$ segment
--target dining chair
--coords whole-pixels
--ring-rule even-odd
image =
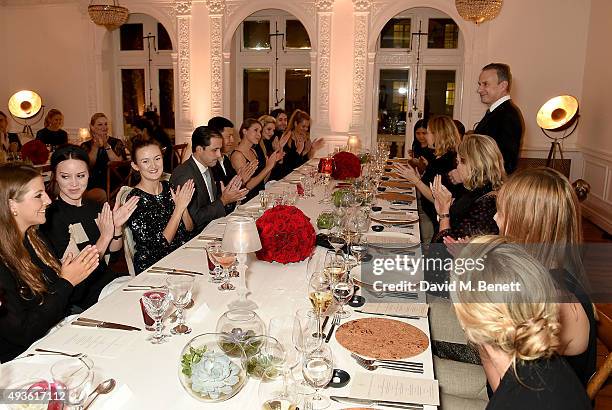
[[[172,170],[177,166],[183,162],[186,149],[187,149],[188,145],[187,143],[183,143],[181,144],[177,144],[173,146],[173,151],[171,159],[171,168]]]
[[[597,327],[597,336],[598,338],[608,350],[608,354],[603,363],[591,378],[587,386],[587,393],[590,399],[593,400],[601,389],[607,382],[612,372],[612,319],[610,315],[603,310],[599,304],[595,305],[598,320]]]
[[[106,185],[107,200],[111,205],[113,204],[117,194],[123,185],[131,186],[135,174],[130,164],[131,160],[121,160],[119,161],[110,161],[107,166]]]
[[[135,250],[135,246],[131,230],[125,223],[123,229],[123,240],[124,254],[129,274],[133,277],[136,273],[134,267],[133,261]],[[122,186],[119,190],[117,196],[122,206],[126,202],[128,194],[130,193],[133,188],[129,186]]]

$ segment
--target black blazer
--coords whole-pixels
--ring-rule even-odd
[[[222,159],[225,172],[218,161],[216,165],[211,168],[214,178],[217,181],[223,182],[224,186],[227,186],[228,184],[237,174],[232,165],[230,160],[227,156],[223,155]]]
[[[503,157],[505,170],[508,175],[515,171],[517,166],[520,150],[520,146],[524,130],[524,123],[522,115],[519,109],[513,104],[511,100],[507,100],[497,107],[491,112],[485,115],[477,125],[474,131],[477,134],[487,135],[493,138],[497,143]]]
[[[189,214],[193,220],[194,228],[193,232],[195,236],[200,233],[212,220],[226,216],[226,210],[220,198],[221,194],[220,188],[212,171],[213,187],[215,191],[215,201],[211,202],[204,179],[197,165],[193,156],[185,162],[175,168],[172,174],[170,181],[171,185],[175,187],[179,185],[183,185],[188,179],[193,179],[195,186],[195,191],[188,207]]]

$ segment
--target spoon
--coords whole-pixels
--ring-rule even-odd
[[[85,410],[89,409],[90,407],[98,397],[100,395],[108,394],[115,388],[116,384],[116,380],[112,378],[104,381],[100,383],[90,395],[90,396],[95,393],[95,395],[92,399],[87,405],[84,409]]]

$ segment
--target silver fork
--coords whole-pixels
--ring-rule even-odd
[[[352,357],[357,361],[361,362],[367,365],[374,365],[378,364],[385,365],[404,366],[408,367],[423,368],[423,363],[417,362],[405,361],[393,360],[389,360],[367,359],[358,355],[354,353],[351,353],[351,357]]]
[[[38,348],[33,349],[37,352],[52,354],[61,355],[69,357],[73,357],[75,358],[83,356],[83,353],[76,353],[72,354],[64,352],[39,348]]]
[[[404,372],[415,373],[423,374],[424,371],[422,367],[412,367],[392,365],[388,364],[383,364],[379,365],[367,364],[360,358],[356,360],[357,364],[369,371],[373,371],[381,368],[395,370]]]
[[[334,328],[340,324],[340,316],[336,313],[333,318],[330,328],[330,329],[325,339],[325,342],[328,343],[330,341],[334,331]]]

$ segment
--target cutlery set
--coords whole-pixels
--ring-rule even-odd
[[[90,327],[104,328],[120,330],[135,331],[141,331],[141,329],[137,327],[132,326],[118,323],[102,321],[98,320],[80,317],[71,323],[71,325]]]
[[[356,404],[364,406],[378,406],[389,407],[408,410],[421,410],[424,408],[423,405],[413,403],[399,402],[395,401],[377,400],[354,398],[350,397],[336,396],[330,396],[331,400],[341,403]]]
[[[369,371],[373,371],[379,368],[389,369],[394,370],[406,372],[413,373],[423,374],[424,370],[423,368],[423,364],[418,362],[410,362],[395,360],[380,360],[366,359],[353,353],[352,352],[351,356],[359,365]]]

